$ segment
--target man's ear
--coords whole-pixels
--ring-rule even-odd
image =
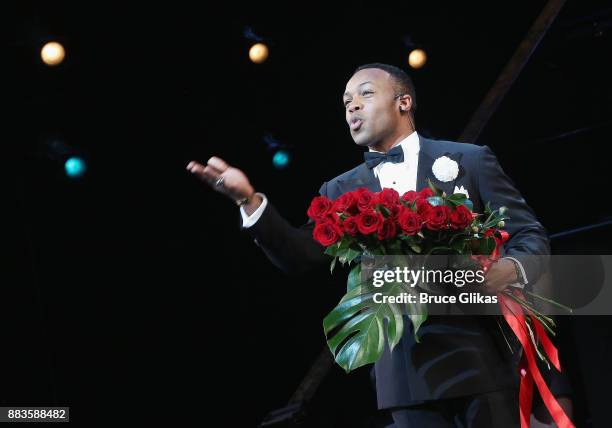
[[[401,112],[407,112],[411,110],[412,106],[412,99],[410,95],[409,94],[405,94],[400,97],[399,98],[400,105],[399,107]]]

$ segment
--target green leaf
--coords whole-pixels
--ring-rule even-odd
[[[336,255],[338,259],[339,262],[343,265],[345,264],[346,260],[346,255],[349,250],[349,248],[345,248],[337,250]]]
[[[337,257],[334,257],[332,260],[332,261],[330,265],[330,273],[333,273],[333,271],[335,267],[337,259]]]
[[[492,253],[496,246],[494,238],[490,237],[486,237],[488,238],[484,238],[479,241],[479,254],[484,255],[489,255]]]
[[[380,303],[375,303],[373,299],[375,293],[380,293],[384,296],[398,296],[406,290],[399,283],[386,283],[381,287],[374,287],[371,281],[367,281],[360,286],[352,288],[341,300],[337,306],[324,318],[323,325],[328,345],[335,358],[336,362],[347,372],[378,360],[384,350],[385,332],[387,336],[390,348],[394,348],[402,337],[404,326],[402,304]]]
[[[461,193],[456,193],[447,197],[446,199],[448,203],[454,206],[462,205],[467,198],[465,194]]]
[[[345,234],[338,245],[338,249],[340,250],[347,249],[349,248],[353,240],[353,239],[350,235],[346,234]]]
[[[427,179],[428,187],[433,191],[434,195],[439,196],[442,194],[442,191],[436,187],[433,183],[430,178]]]
[[[447,199],[455,201],[459,201],[465,199],[467,199],[467,196],[463,193],[454,193],[447,197]]]
[[[349,273],[347,281],[347,292],[349,292],[355,288],[361,285],[361,262],[353,267]]]
[[[415,243],[411,243],[410,246],[411,250],[418,254],[419,254],[423,251],[422,250],[421,246]]]
[[[337,253],[338,249],[338,245],[337,243],[330,246],[325,249],[324,254],[329,255],[333,257],[335,257]]]
[[[345,249],[347,250],[342,250],[342,254],[338,256],[340,261],[343,265],[347,262],[349,263],[352,261],[361,254],[361,251],[350,248]]]
[[[381,204],[377,204],[377,206],[378,208],[385,218],[388,218],[391,214],[388,208]]]
[[[410,314],[409,317],[411,319],[413,326],[414,331],[413,332],[415,339],[416,343],[420,343],[420,338],[418,335],[418,331],[420,327],[427,318],[428,314],[420,314],[416,313],[418,314]]]

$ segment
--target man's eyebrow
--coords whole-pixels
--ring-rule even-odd
[[[366,81],[362,83],[357,86],[360,87],[364,85],[370,83],[374,83],[370,81]],[[348,91],[344,93],[343,96],[350,95]]]

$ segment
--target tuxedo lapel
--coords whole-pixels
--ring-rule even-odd
[[[436,149],[435,141],[423,137],[419,135],[419,155],[417,173],[417,186],[416,190],[419,191],[428,186],[427,179],[429,178],[436,187],[442,190],[448,195],[453,194],[456,181],[464,175],[465,171],[461,165],[462,153],[442,153]],[[437,158],[442,156],[446,156],[455,161],[459,166],[459,171],[458,176],[453,181],[443,182],[436,178],[432,170],[433,164]]]
[[[360,187],[365,187],[374,192],[378,192],[381,191],[379,180],[375,176],[372,169],[369,169],[363,162],[357,169],[353,176],[345,179],[338,179],[338,185],[342,193],[353,191]]]

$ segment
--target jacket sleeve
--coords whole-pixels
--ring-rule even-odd
[[[310,221],[299,227],[295,227],[279,214],[274,205],[269,202],[258,221],[253,225],[245,230],[261,248],[273,264],[288,274],[301,274],[326,263],[331,263],[331,258],[324,254],[325,248],[313,239],[312,234],[314,227],[314,222]],[[327,196],[327,182],[321,186],[319,193],[323,196]]]
[[[489,201],[492,209],[497,209],[502,206],[509,208],[507,214],[509,218],[504,229],[509,233],[510,237],[504,246],[505,254],[518,260],[524,269],[529,287],[537,281],[541,274],[547,270],[550,254],[550,245],[547,232],[537,219],[534,212],[527,204],[525,200],[515,186],[513,182],[504,172],[492,150],[487,146],[482,146],[478,166],[478,185],[481,201],[483,206]]]

